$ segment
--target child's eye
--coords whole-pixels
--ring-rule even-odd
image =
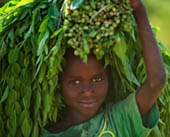
[[[95,79],[94,77],[92,81],[95,82],[101,82],[102,80],[102,78],[100,77],[95,77]]]
[[[68,83],[72,84],[80,84],[80,81],[78,80],[73,80]]]

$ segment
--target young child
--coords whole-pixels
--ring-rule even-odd
[[[65,102],[67,106],[67,112],[64,121],[57,123],[51,127],[47,128],[44,133],[44,137],[147,137],[153,127],[158,123],[159,117],[159,113],[157,108],[155,104],[154,104],[157,98],[160,94],[165,82],[166,77],[164,68],[161,56],[158,47],[147,18],[146,12],[141,0],[130,0],[130,4],[133,10],[133,13],[137,23],[143,50],[143,56],[146,68],[147,75],[147,79],[141,87],[137,91],[137,92],[130,95],[125,99],[115,104],[107,104],[105,108],[100,108],[107,94],[108,86],[108,78],[107,73],[104,68],[102,62],[97,60],[93,54],[88,55],[88,60],[87,64],[84,64],[80,57],[73,55],[73,52],[69,51],[66,55],[67,63],[64,69],[64,72],[61,77],[62,94]]]

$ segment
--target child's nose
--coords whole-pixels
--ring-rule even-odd
[[[88,96],[89,95],[93,94],[94,92],[94,91],[93,87],[91,83],[83,83],[81,90],[81,93]]]

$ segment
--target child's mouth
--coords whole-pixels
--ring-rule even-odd
[[[79,103],[81,107],[88,108],[94,107],[98,104],[97,103],[96,101],[80,101]]]

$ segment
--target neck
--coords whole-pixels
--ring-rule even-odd
[[[65,119],[66,123],[68,123],[70,125],[76,125],[84,122],[90,119],[92,117],[86,116],[84,116],[74,111],[68,111],[67,115],[66,116],[66,121]]]

